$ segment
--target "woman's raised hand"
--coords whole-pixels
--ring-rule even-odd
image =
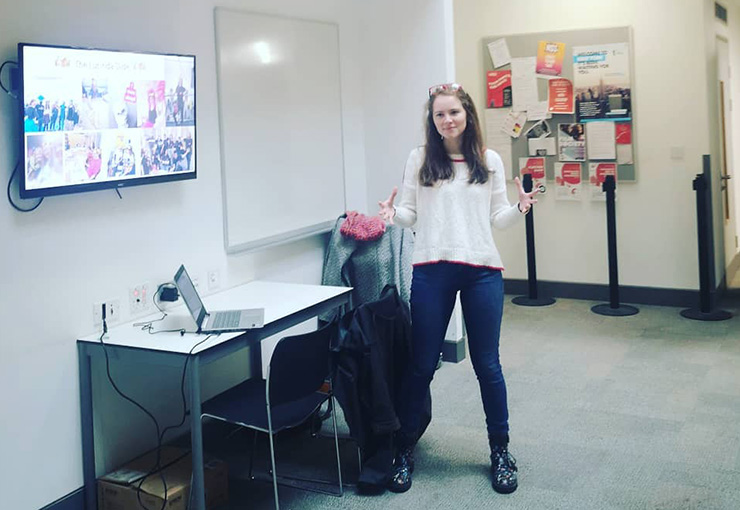
[[[535,196],[540,191],[539,187],[535,188],[529,193],[525,192],[522,184],[518,176],[514,180],[518,189],[519,204],[519,208],[522,213],[527,213],[529,209],[533,204],[537,203]]]
[[[394,187],[390,195],[387,200],[378,202],[379,208],[379,215],[382,219],[390,224],[393,224],[393,218],[395,215],[394,201],[397,194],[397,187]]]

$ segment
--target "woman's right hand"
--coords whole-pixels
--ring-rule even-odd
[[[394,187],[388,199],[384,201],[378,201],[379,209],[379,215],[382,219],[390,224],[393,224],[393,218],[395,215],[394,201],[397,194],[397,187]]]

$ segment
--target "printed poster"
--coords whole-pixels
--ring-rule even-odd
[[[586,146],[584,125],[579,123],[573,124],[558,124],[558,151],[559,161],[586,161]]]
[[[573,85],[570,80],[563,78],[557,78],[549,81],[548,85],[549,93],[549,112],[553,114],[574,114],[574,98]]]
[[[577,122],[587,122],[595,120],[607,120],[620,121],[631,120],[631,83],[629,66],[630,58],[627,43],[617,43],[598,45],[573,47],[575,110]]]
[[[611,175],[614,176],[615,182],[617,177],[616,170],[616,163],[589,163],[589,186],[591,190],[591,200],[606,200],[606,193],[603,191],[602,186],[607,175]]]
[[[543,41],[539,41],[538,48],[536,70],[536,74],[544,76],[560,76],[562,72],[563,63],[565,52],[565,43]]]
[[[582,192],[581,163],[576,163],[572,162],[566,163],[558,163],[556,162],[554,166],[555,173],[556,195],[556,199],[561,200],[568,200],[572,201],[581,199]]]
[[[545,158],[541,157],[519,157],[519,172],[522,177],[528,174],[532,175],[533,189],[536,189],[545,184]]]
[[[511,70],[503,71],[491,71],[487,72],[487,108],[493,108],[512,107],[512,101]]]

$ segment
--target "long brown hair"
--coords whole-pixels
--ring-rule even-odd
[[[427,103],[427,107],[425,127],[426,145],[424,160],[419,173],[420,183],[424,186],[433,186],[437,181],[453,179],[454,175],[453,164],[444,146],[442,138],[434,123],[433,116],[433,106],[435,99],[441,95],[455,96],[459,99],[466,113],[467,124],[462,136],[461,150],[470,171],[469,183],[481,184],[488,181],[488,170],[484,160],[484,150],[479,120],[475,106],[471,98],[460,86],[454,89],[442,90],[431,95]]]

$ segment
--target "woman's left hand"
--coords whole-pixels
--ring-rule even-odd
[[[522,213],[525,214],[528,212],[530,207],[538,201],[535,197],[539,191],[539,187],[535,188],[529,193],[525,192],[522,184],[518,176],[514,180],[518,188],[519,204],[519,208]]]

